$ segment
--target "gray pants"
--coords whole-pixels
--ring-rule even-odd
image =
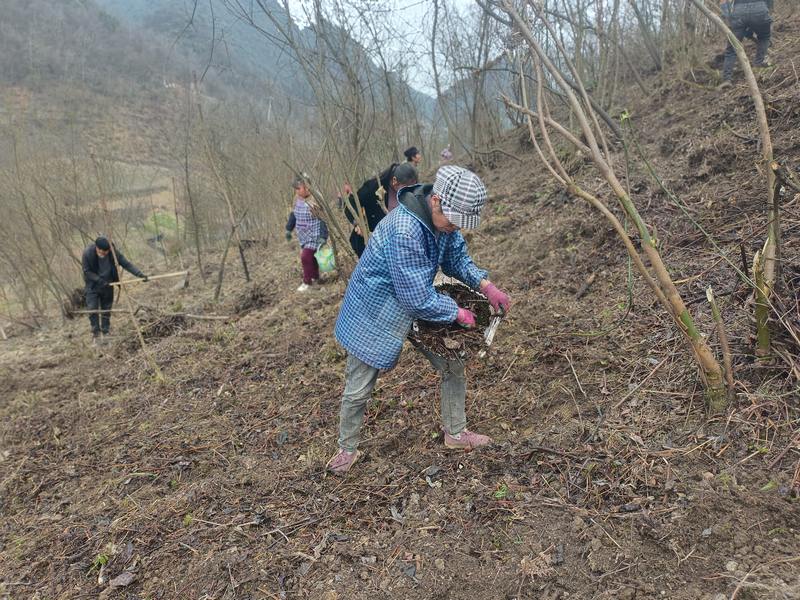
[[[341,406],[338,446],[350,453],[356,449],[360,440],[360,433],[366,407],[378,378],[379,370],[364,363],[353,355],[348,354],[346,364],[346,381]],[[440,372],[442,378],[441,391],[441,414],[444,428],[450,435],[459,435],[466,427],[465,403],[466,393],[466,383],[463,361],[456,359],[446,359],[422,349],[420,349],[436,370]]]
[[[735,4],[729,23],[730,29],[739,41],[743,40],[749,31],[756,36],[757,46],[755,65],[760,66],[764,64],[770,43],[772,21],[767,4],[763,2],[752,2],[743,4]],[[727,81],[731,80],[735,63],[737,59],[734,48],[729,42],[725,52],[723,68],[723,79]]]

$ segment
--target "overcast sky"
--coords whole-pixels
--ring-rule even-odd
[[[408,56],[411,63],[409,70],[412,86],[435,97],[429,58],[423,56],[430,46],[424,32],[429,28],[432,17],[433,5],[432,0],[381,0],[374,2],[376,9],[376,21],[385,23],[390,30],[398,32],[392,50],[400,55]],[[304,24],[303,14],[311,7],[311,0],[289,0],[290,8],[293,12],[293,16],[298,23]],[[455,6],[461,13],[476,5],[475,0],[447,0],[448,5]]]

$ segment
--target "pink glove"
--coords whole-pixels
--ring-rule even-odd
[[[476,317],[474,313],[466,309],[462,308],[458,308],[458,312],[456,320],[456,323],[465,328],[470,329],[476,327]]]
[[[488,283],[482,291],[489,301],[495,312],[500,312],[501,309],[507,312],[510,305],[510,299],[508,295],[500,290],[492,283]]]

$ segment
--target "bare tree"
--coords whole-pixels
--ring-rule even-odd
[[[685,338],[690,351],[699,367],[706,390],[709,408],[719,412],[726,404],[726,392],[722,369],[703,336],[699,332],[664,263],[657,245],[647,225],[615,173],[606,141],[581,79],[551,24],[537,4],[530,1],[529,6],[537,24],[545,28],[578,87],[580,92],[575,92],[533,34],[530,21],[508,0],[499,0],[495,5],[506,14],[527,44],[536,67],[537,91],[537,109],[535,113],[549,156],[540,151],[540,157],[544,160],[554,177],[572,193],[588,201],[611,221],[641,274]],[[578,186],[563,167],[549,140],[548,128],[552,128],[591,159],[598,171],[610,186],[618,200],[623,211],[633,223],[641,240],[642,251],[650,264],[650,270],[646,268],[626,233],[601,201]],[[551,117],[547,102],[542,91],[545,71],[567,97],[585,143]],[[520,110],[531,116],[531,110],[521,105]],[[532,141],[537,144],[535,133],[531,128]]]

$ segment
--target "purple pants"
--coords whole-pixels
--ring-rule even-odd
[[[319,280],[319,267],[315,255],[315,250],[312,248],[303,248],[301,252],[301,260],[303,271],[303,282],[310,285],[313,280]]]

